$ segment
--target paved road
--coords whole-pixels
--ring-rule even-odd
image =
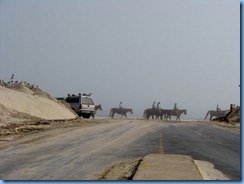
[[[222,129],[203,124],[190,122],[178,123],[163,123],[159,121],[143,120],[108,120],[104,119],[105,123],[86,126],[77,128],[68,128],[45,132],[33,135],[4,146],[0,146],[0,179],[5,180],[87,180],[92,178],[105,167],[110,166],[113,162],[128,159],[140,157],[152,153],[175,153],[191,155],[195,159],[209,161],[215,164],[216,168],[233,179],[240,179],[240,134],[235,133]]]
[[[194,159],[207,161],[214,164],[215,168],[220,171],[231,179],[235,180],[239,180],[240,178],[240,134],[238,134],[222,129],[203,124],[193,124],[193,126],[175,125],[170,126],[162,129],[163,138],[164,146],[164,151],[167,153],[173,153],[191,155]]]

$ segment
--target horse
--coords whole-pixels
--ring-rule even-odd
[[[133,110],[130,108],[125,108],[121,109],[117,108],[111,108],[110,112],[109,117],[112,117],[113,118],[115,113],[120,114],[121,114],[121,119],[124,115],[127,119],[127,115],[126,115],[129,111],[132,115],[133,114]]]
[[[180,117],[183,112],[186,116],[187,112],[187,110],[185,109],[180,110],[178,109],[175,110],[175,109],[171,110],[168,110],[167,115],[167,119],[168,117],[171,121],[171,116],[176,116],[176,122],[178,118],[179,120],[180,122]]]
[[[205,118],[206,119],[208,115],[210,115],[209,120],[211,120],[213,116],[217,117],[221,117],[225,116],[228,112],[230,110],[223,110],[225,111],[220,110],[222,111],[209,110],[206,115]]]
[[[102,110],[103,110],[101,104],[95,106],[95,110],[99,110],[97,109]]]
[[[167,120],[168,116],[169,118],[169,114],[171,110],[172,109],[160,109],[159,116],[161,119],[162,121],[162,119]]]
[[[98,108],[99,110],[103,110],[101,104],[97,105],[95,105],[95,109],[97,112]],[[95,115],[95,114],[91,114],[91,115],[94,119]]]
[[[153,120],[155,115],[157,120],[158,118],[160,113],[159,110],[151,108],[147,108],[149,109],[145,109],[143,115],[144,118],[149,119],[151,115],[152,117]]]

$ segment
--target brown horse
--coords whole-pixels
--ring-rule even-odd
[[[222,111],[209,110],[206,115],[205,118],[206,119],[209,114],[210,116],[209,120],[213,119],[211,118],[215,116],[216,117],[222,117],[226,115],[229,111],[230,110],[223,110],[225,111],[220,110]]]
[[[103,110],[101,104],[97,105],[95,105],[95,109],[97,112],[98,108],[99,110]],[[91,115],[94,119],[95,115],[95,114],[91,114]]]
[[[133,114],[133,110],[130,108],[125,108],[121,109],[117,108],[112,108],[110,111],[109,117],[112,117],[113,118],[115,113],[120,114],[121,114],[121,119],[124,115],[127,119],[127,115],[126,115],[129,111],[132,115]]]
[[[171,109],[160,109],[159,115],[158,115],[161,119],[162,121],[162,119],[167,120],[167,119],[169,116]]]
[[[155,115],[157,120],[160,114],[160,110],[151,108],[147,108],[149,109],[145,109],[143,115],[144,118],[149,119],[151,115],[152,118],[153,120]]]
[[[172,109],[172,110],[167,111],[167,115],[166,119],[168,119],[168,117],[171,121],[171,116],[176,116],[176,122],[178,118],[180,122],[180,117],[183,112],[185,115],[187,114],[187,110],[185,109],[180,110],[178,109],[174,110],[176,109]]]
[[[102,110],[103,110],[101,104],[95,106],[95,110],[99,110],[97,109]]]

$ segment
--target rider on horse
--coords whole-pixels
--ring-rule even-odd
[[[119,108],[119,109],[122,114],[123,108],[122,101],[121,103],[120,101]]]
[[[152,105],[152,109],[156,109],[155,102],[156,104],[155,100]]]
[[[177,104],[176,102],[174,105],[174,110],[176,113],[178,109]]]
[[[158,102],[157,105],[157,110],[159,114],[160,112],[160,102]]]
[[[218,112],[222,110],[220,109],[218,103],[216,109],[217,113]]]

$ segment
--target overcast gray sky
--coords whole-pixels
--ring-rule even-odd
[[[133,108],[134,116],[141,117],[145,108],[151,107],[153,101],[161,101],[161,108],[171,109],[176,101],[180,109],[187,109],[188,113],[185,119],[203,119],[208,110],[215,109],[217,104],[223,109],[228,109],[231,102],[240,105],[240,49],[240,1],[236,0],[20,0],[0,0],[0,49],[1,79],[9,80],[13,72],[16,80],[22,80],[37,84],[44,90],[54,96],[65,96],[69,93],[79,93],[92,92],[95,102],[102,105],[104,110],[97,115],[108,115],[110,108],[118,106],[121,100],[125,107]]]

